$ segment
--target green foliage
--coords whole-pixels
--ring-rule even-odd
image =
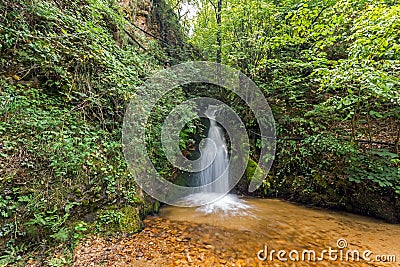
[[[78,241],[83,238],[83,235],[86,230],[87,232],[86,223],[84,222],[79,222],[74,226],[74,230],[73,237],[74,242],[73,244],[75,245],[77,241]]]
[[[399,181],[400,173],[398,168],[399,156],[396,154],[392,153],[387,150],[372,150],[367,153],[354,156],[348,159],[349,165],[347,171],[349,174],[349,180],[354,182],[359,183],[363,180],[367,179],[372,181],[376,183],[380,186],[394,189],[398,195],[400,192],[400,179]]]
[[[122,118],[127,102],[135,97],[146,76],[166,63],[174,64],[191,56],[192,50],[181,52],[186,48],[178,20],[163,1],[157,1],[155,13],[148,17],[154,24],[151,30],[159,31],[159,40],[148,40],[133,30],[129,20],[136,13],[107,0],[70,1],[19,0],[0,2],[0,189],[0,264],[18,264],[27,258],[27,253],[38,253],[56,242],[71,248],[91,230],[104,231],[108,225],[119,231],[133,232],[140,228],[140,216],[158,209],[159,202],[154,204],[140,194],[134,180],[127,170],[120,143]],[[277,133],[280,138],[273,174],[263,185],[264,195],[290,188],[293,192],[309,196],[316,192],[342,196],[357,189],[364,192],[383,192],[395,202],[399,195],[399,146],[387,149],[369,144],[356,144],[355,139],[376,140],[399,143],[400,98],[399,55],[399,5],[396,1],[316,0],[257,1],[233,0],[223,1],[222,24],[217,28],[215,9],[209,1],[187,1],[199,8],[193,27],[187,22],[188,42],[202,50],[202,58],[215,59],[217,47],[217,33],[222,32],[222,62],[238,68],[255,80],[268,98],[277,121]],[[254,116],[236,96],[222,89],[207,85],[189,86],[178,89],[163,98],[152,112],[150,123],[146,126],[147,148],[155,166],[166,177],[174,180],[175,170],[167,161],[160,140],[161,126],[166,115],[188,96],[212,96],[230,103],[251,131],[258,128]],[[197,141],[205,127],[203,121],[190,121],[180,134],[180,149],[190,154],[190,138]],[[256,159],[262,143],[256,134],[251,134],[252,157]],[[50,259],[45,263],[50,266],[62,266],[72,259],[68,257]],[[95,223],[87,223],[84,217],[97,216]],[[284,140],[292,137],[304,137],[300,140]],[[195,110],[187,108],[188,117]]]
[[[121,134],[123,114],[127,103],[137,92],[138,88],[151,71],[157,70],[167,61],[177,61],[167,55],[157,41],[147,39],[133,30],[126,12],[136,13],[137,9],[127,10],[112,0],[65,1],[19,0],[15,1],[1,1],[0,6],[0,52],[0,202],[0,264],[23,264],[29,255],[45,259],[46,255],[41,254],[53,245],[61,243],[68,251],[91,229],[84,221],[98,210],[115,204],[132,206],[133,210],[129,213],[131,229],[138,230],[142,216],[152,210],[145,205],[152,200],[143,197],[128,170],[122,153]],[[123,222],[126,218],[116,211],[114,215],[111,211],[96,218],[104,224],[119,220]],[[71,260],[67,258],[52,258],[45,263],[50,266],[60,266]]]
[[[338,184],[337,194],[342,194],[341,183],[347,183],[347,188],[353,188],[354,182],[367,179],[377,186],[385,189],[390,188],[389,196],[398,193],[397,182],[399,178],[397,159],[375,154],[389,152],[384,149],[370,150],[374,145],[358,145],[356,139],[385,141],[398,144],[400,112],[399,39],[399,4],[394,1],[312,1],[295,0],[281,1],[261,1],[225,0],[222,13],[222,62],[238,68],[255,80],[268,98],[277,122],[277,134],[281,139],[278,144],[276,161],[272,169],[274,176],[273,186],[277,192],[288,186],[295,190],[299,189],[307,194]],[[190,42],[200,47],[211,61],[215,58],[217,25],[213,15],[214,10],[210,1],[200,1],[199,9]],[[259,141],[256,135],[252,142],[256,157]],[[245,119],[247,128],[253,129],[251,119]],[[398,148],[391,146],[390,153],[399,154]],[[371,183],[362,183],[358,185],[361,191]],[[239,105],[233,101],[233,107],[236,111]],[[299,140],[284,140],[294,138]]]
[[[197,15],[187,30],[192,32],[187,41],[201,49],[203,57],[215,61],[218,46],[217,35],[221,31],[222,43],[222,63],[238,68],[253,79],[266,96],[274,114],[278,139],[276,156],[268,183],[268,191],[264,187],[259,190],[260,195],[280,196],[309,203],[367,213],[395,221],[400,221],[398,210],[399,189],[399,171],[400,101],[399,18],[400,6],[397,1],[313,0],[257,1],[223,0],[221,27],[216,23],[214,1],[199,0]],[[232,94],[221,91],[221,100],[229,104],[241,117],[249,131],[253,158],[257,159],[262,144],[257,132],[257,125],[251,112],[247,112],[244,103],[235,100]],[[381,211],[382,203],[391,213]]]
[[[283,140],[279,142],[277,153],[277,164],[274,171],[276,177],[281,177],[280,181],[277,181],[278,184],[285,185],[289,182],[291,187],[295,190],[313,191],[318,186],[326,187],[326,183],[334,183],[340,173],[344,163],[343,159],[357,151],[347,142],[342,142],[338,140],[333,136],[316,135],[307,138],[300,144],[295,141],[289,141]]]
[[[160,105],[156,105],[150,116],[147,131],[146,141],[150,158],[152,160],[153,164],[158,171],[167,178],[171,178],[173,171],[173,167],[169,162],[165,155],[165,151],[161,139],[162,126],[166,117],[175,109],[175,112],[181,112],[182,116],[178,118],[182,122],[189,121],[179,134],[180,134],[180,141],[179,145],[182,150],[185,150],[187,144],[196,133],[196,121],[190,121],[194,114],[196,114],[194,109],[197,107],[193,104],[179,105],[186,100],[186,96],[181,88],[176,88],[162,97],[159,101]],[[166,144],[165,149],[172,148],[172,144]],[[164,141],[168,142],[167,137]]]

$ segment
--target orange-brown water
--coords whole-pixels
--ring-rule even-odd
[[[163,207],[160,212],[160,216],[171,221],[178,221],[203,225],[211,225],[220,229],[226,229],[230,234],[229,243],[225,246],[230,247],[235,244],[236,249],[247,255],[254,255],[255,258],[266,265],[273,263],[279,266],[285,265],[290,266],[306,266],[299,261],[290,260],[288,253],[292,250],[298,250],[300,261],[303,250],[315,250],[317,258],[323,250],[338,250],[337,254],[331,253],[332,259],[325,252],[324,259],[317,266],[327,263],[334,265],[341,266],[350,264],[356,266],[364,266],[364,264],[376,266],[400,266],[400,225],[390,224],[375,219],[342,212],[329,211],[321,209],[309,208],[280,200],[271,199],[246,198],[242,200],[250,207],[233,215],[220,211],[208,214],[201,212],[196,208],[187,208],[168,206]],[[280,258],[288,258],[286,262],[279,261],[275,252],[272,256],[273,260],[267,259],[259,260],[256,253],[264,249],[266,245],[269,257],[272,249],[276,251],[283,250],[288,252]],[[220,241],[220,234],[210,234],[206,236],[208,244],[212,246],[224,246]],[[360,256],[360,262],[349,253],[346,261],[346,254],[351,250],[357,250],[361,255],[368,250],[365,255],[371,261],[363,260]],[[376,256],[391,256],[396,255],[396,262],[381,264]],[[291,259],[297,259],[294,251]],[[337,241],[342,240],[338,247]],[[261,258],[265,255],[261,253]]]
[[[230,266],[234,267],[253,266],[358,266],[400,266],[400,225],[389,224],[376,219],[345,213],[305,207],[279,200],[246,198],[238,202],[234,196],[218,206],[231,209],[239,208],[234,215],[220,210],[215,212],[215,206],[211,208],[184,208],[163,205],[158,215],[147,217],[144,221],[144,228],[140,233],[108,240],[98,237],[94,237],[81,243],[74,251],[74,266],[141,266],[145,267],[156,266],[164,267],[185,266]],[[376,256],[396,256],[396,261],[383,263],[376,260]],[[366,251],[372,251],[366,255],[370,260],[357,259],[357,254],[346,254],[356,251],[361,255]],[[287,261],[280,260],[277,254],[280,249],[287,253],[280,256]],[[340,250],[336,242],[341,239]],[[323,250],[328,250],[322,257],[321,254]],[[310,250],[316,253],[314,257]],[[204,210],[210,212],[205,215]],[[270,258],[272,250],[275,251]]]

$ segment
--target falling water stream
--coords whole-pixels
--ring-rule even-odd
[[[210,127],[208,133],[207,139],[202,153],[201,165],[203,170],[199,174],[199,179],[200,185],[206,185],[214,182],[208,192],[217,193],[225,193],[229,190],[228,169],[229,160],[228,156],[228,152],[224,135],[223,131],[214,119],[215,114],[216,110],[215,110],[208,114],[210,121]],[[208,167],[207,166],[207,162],[213,162]],[[212,152],[215,150],[215,154]]]
[[[227,194],[229,191],[229,173],[228,169],[229,165],[229,158],[228,151],[223,129],[218,124],[215,119],[216,114],[219,110],[218,106],[209,106],[206,112],[206,115],[210,121],[210,125],[205,143],[201,150],[201,164],[202,170],[198,174],[198,181],[197,186],[203,186],[202,192],[190,195],[176,202],[178,205],[185,206],[196,206],[200,203],[210,203],[198,208],[199,211],[206,213],[212,213],[220,210],[224,212],[236,213],[247,208],[248,206],[234,194]]]
[[[206,191],[189,196],[182,200],[192,205],[208,199],[218,199],[201,207],[162,206],[157,216],[149,216],[144,222],[145,228],[140,233],[113,243],[104,245],[103,241],[94,242],[93,248],[103,247],[102,251],[119,250],[117,254],[104,255],[101,264],[107,261],[107,266],[256,266],[400,266],[400,225],[390,224],[376,219],[347,213],[307,207],[281,200],[241,197],[231,194],[225,194],[229,188],[229,178],[226,170],[229,163],[228,153],[223,131],[213,119],[214,112],[208,114],[210,125],[207,141],[203,149],[204,164],[212,159],[212,163],[199,173],[199,186],[213,184]],[[77,251],[77,266],[86,266],[93,259],[79,258],[79,255],[86,255],[85,246]],[[357,251],[360,256],[367,251],[368,260],[351,256]],[[279,250],[286,251],[282,258],[287,260],[280,260],[277,255]],[[391,262],[381,263],[376,258],[380,256]],[[330,255],[320,253],[329,250],[337,252]],[[316,255],[310,254],[311,258],[307,258],[311,250]],[[301,257],[306,250],[305,260]],[[106,250],[103,246],[109,246]]]
[[[195,234],[200,242],[207,244],[218,253],[239,261],[235,266],[358,266],[400,266],[400,225],[393,225],[374,219],[341,212],[330,211],[302,206],[279,200],[242,197],[230,194],[204,206],[195,208],[167,206],[161,208],[160,216],[168,221],[181,222],[193,226],[192,239]],[[227,170],[229,162],[227,147],[223,131],[214,120],[215,110],[207,115],[210,120],[210,126],[203,152],[203,162],[210,162],[210,157],[214,157],[212,164],[203,170],[199,175],[200,186],[213,183],[211,188],[200,195],[206,198],[211,194],[227,192],[229,187],[229,179]],[[315,250],[316,257],[321,256],[321,251],[330,249],[339,251],[335,260],[326,256],[322,261],[301,261],[302,250]],[[300,255],[300,261],[281,261],[274,256],[269,254],[271,250],[284,250],[288,253],[292,250],[298,251]],[[369,255],[370,261],[360,258],[351,258],[351,253],[346,259],[347,251],[358,251],[361,255],[366,251],[372,251]],[[396,261],[382,264],[376,260],[379,255],[384,257],[397,256],[389,260]],[[264,251],[259,255],[264,257],[267,250],[267,258],[260,259],[257,255],[260,250]],[[199,194],[186,200],[194,203]]]

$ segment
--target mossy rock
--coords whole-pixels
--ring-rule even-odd
[[[257,162],[256,162],[250,158],[249,158],[246,170],[246,176],[248,181],[251,181],[252,179],[261,179],[264,174],[264,171],[258,166]],[[254,175],[254,178],[253,177]]]
[[[258,165],[257,162],[249,158],[248,161],[244,176],[243,177],[238,183],[234,189],[234,193],[249,195],[248,188],[251,180],[254,179],[262,179],[264,172]]]
[[[142,223],[138,209],[136,207],[126,206],[122,208],[121,207],[120,211],[123,215],[122,218],[119,223],[119,229],[123,232],[130,233],[139,231],[143,226]]]
[[[160,207],[160,202],[154,199],[150,199],[144,202],[142,207],[124,206],[117,211],[121,212],[122,216],[121,220],[119,222],[118,227],[121,232],[129,233],[137,232],[144,227],[143,226],[142,220],[146,215],[158,212]]]
[[[95,221],[90,225],[89,230],[91,232],[99,232],[106,236],[115,234],[116,232],[129,233],[134,233],[139,231],[143,227],[141,215],[139,207],[135,206],[131,206],[127,205],[128,206],[117,207],[119,206],[112,206],[108,208],[97,213]]]

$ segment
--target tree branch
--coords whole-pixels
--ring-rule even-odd
[[[216,5],[211,1],[213,0],[208,0],[213,7],[215,12],[217,12],[217,8]]]
[[[138,26],[134,23],[128,20],[129,23],[136,28],[146,34],[164,43],[165,44],[169,45],[168,42],[158,37],[151,33],[150,33]]]
[[[136,39],[137,38],[133,38],[135,37],[130,33],[124,28],[125,29],[123,29],[125,33],[129,36],[132,41],[136,43],[139,47],[145,51],[147,51],[146,48],[143,47]]]

